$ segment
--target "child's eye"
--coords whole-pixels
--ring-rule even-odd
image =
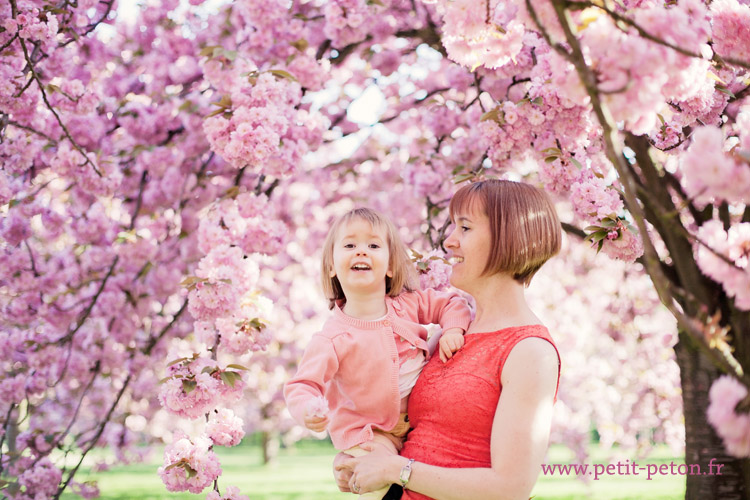
[[[354,248],[354,244],[352,243],[348,243],[344,245],[344,248]]]
[[[372,249],[376,249],[380,248],[380,245],[376,244],[372,243],[374,244],[370,244],[369,247]]]

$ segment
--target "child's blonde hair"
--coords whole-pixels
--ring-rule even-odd
[[[337,219],[330,228],[324,244],[321,262],[321,282],[324,293],[329,302],[329,308],[333,309],[336,302],[347,300],[337,276],[331,277],[330,273],[334,268],[333,257],[335,240],[341,227],[353,220],[358,219],[369,222],[374,229],[383,229],[385,233],[389,252],[389,268],[392,272],[392,277],[386,276],[386,295],[395,297],[404,292],[415,290],[416,272],[408,255],[407,249],[402,241],[396,228],[388,218],[373,209],[365,208],[358,208],[348,212]]]

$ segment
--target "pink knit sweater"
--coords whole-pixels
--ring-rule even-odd
[[[336,305],[333,315],[325,324],[321,332],[315,334],[306,349],[294,377],[285,385],[284,394],[291,414],[301,424],[304,419],[307,405],[314,397],[325,396],[330,408],[328,430],[335,448],[344,450],[372,439],[374,429],[388,431],[394,427],[399,416],[400,400],[398,388],[399,364],[396,336],[427,353],[427,330],[421,325],[435,323],[445,329],[456,327],[466,330],[470,322],[470,312],[465,300],[454,293],[431,290],[404,293],[395,298],[386,297],[387,315],[380,320],[362,320],[348,316]]]

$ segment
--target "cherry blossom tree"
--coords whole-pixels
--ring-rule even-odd
[[[0,399],[0,479],[4,494],[13,499],[57,498],[68,489],[88,498],[98,494],[95,484],[75,480],[82,462],[95,447],[109,447],[121,464],[143,458],[139,442],[150,436],[168,441],[160,474],[169,490],[210,491],[210,499],[244,498],[235,487],[219,485],[220,466],[213,447],[235,445],[248,430],[293,440],[301,435],[285,414],[280,389],[306,338],[319,326],[326,303],[316,290],[319,248],[332,216],[362,203],[391,215],[412,247],[423,286],[446,287],[448,272],[442,245],[449,223],[445,209],[456,184],[488,177],[519,179],[541,185],[556,198],[567,236],[563,257],[550,263],[529,292],[546,321],[559,336],[565,366],[555,436],[583,457],[592,427],[605,445],[649,446],[651,442],[685,443],[685,462],[706,465],[712,458],[724,464],[723,476],[687,476],[687,498],[743,499],[750,493],[750,271],[750,4],[745,0],[607,1],[567,0],[336,0],[144,1],[131,20],[115,0],[9,0],[0,2],[0,305],[2,309]]]

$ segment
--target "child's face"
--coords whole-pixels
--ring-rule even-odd
[[[380,293],[385,295],[385,276],[390,273],[389,264],[389,251],[386,234],[383,228],[374,228],[367,220],[355,219],[339,228],[334,244],[333,255],[333,261],[334,271],[340,282],[345,295],[369,293]]]

